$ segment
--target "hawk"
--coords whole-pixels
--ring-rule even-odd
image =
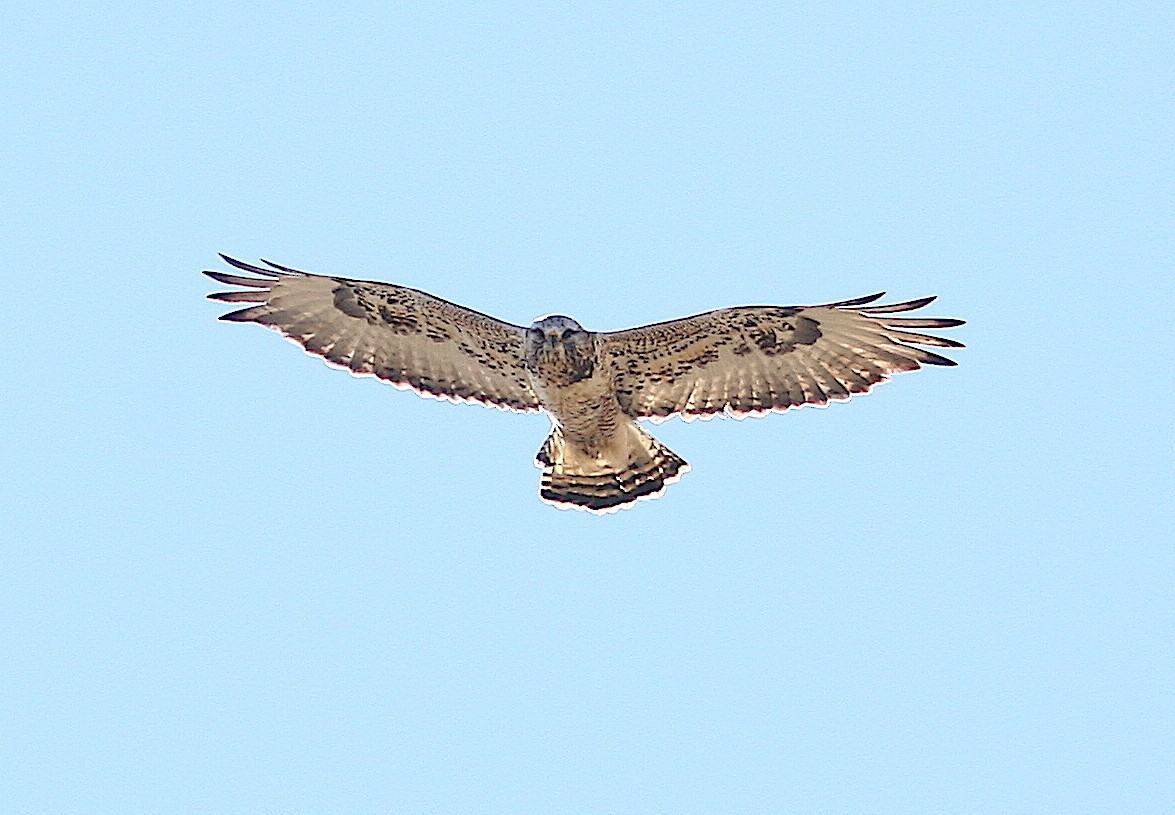
[[[686,420],[724,415],[740,418],[847,399],[898,373],[928,365],[956,365],[951,359],[915,346],[962,347],[960,342],[901,329],[955,327],[963,320],[898,316],[931,303],[934,297],[876,306],[879,294],[813,306],[747,306],[724,309],[617,332],[589,332],[569,316],[543,317],[525,329],[405,286],[306,273],[263,260],[264,268],[221,255],[225,262],[250,276],[206,270],[215,281],[242,288],[208,295],[211,299],[250,306],[222,315],[221,320],[258,323],[278,331],[330,364],[444,401],[471,402],[520,412],[547,412],[554,428],[534,460],[542,470],[540,498],[557,506],[605,514],[658,495],[690,469],[685,461],[638,426],[637,419],[659,422],[678,414]]]

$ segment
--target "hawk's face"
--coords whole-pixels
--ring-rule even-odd
[[[525,347],[525,360],[528,368],[554,383],[566,385],[591,377],[594,370],[595,352],[595,343],[593,334],[584,330],[574,319],[560,315],[554,315],[535,321],[527,331]]]

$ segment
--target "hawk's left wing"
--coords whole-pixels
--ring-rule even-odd
[[[963,324],[962,320],[887,316],[925,307],[934,297],[887,305],[866,306],[883,296],[879,294],[817,306],[799,307],[758,306],[730,308],[629,330],[598,334],[603,356],[614,368],[618,399],[629,416],[659,420],[678,414],[687,419],[725,413],[735,416],[760,415],[806,404],[823,405],[864,392],[898,372],[914,370],[924,365],[956,365],[952,360],[915,346],[963,347],[954,340],[900,330],[904,328],[947,328]]]
[[[249,307],[223,315],[223,320],[259,323],[276,330],[328,362],[359,375],[372,375],[402,388],[411,388],[423,395],[454,401],[472,401],[505,409],[536,411],[541,409],[523,364],[524,329],[414,289],[385,283],[313,275],[271,263],[267,269],[222,256],[228,264],[257,276],[250,277],[214,271],[204,273],[220,282],[247,289],[213,294],[209,298],[226,302],[247,303]]]

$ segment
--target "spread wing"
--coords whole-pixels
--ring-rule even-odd
[[[227,263],[256,277],[207,270],[209,278],[247,290],[211,294],[210,299],[235,303],[252,303],[249,307],[223,315],[220,319],[239,322],[256,322],[276,330],[301,345],[308,352],[358,375],[372,375],[401,388],[411,388],[423,395],[454,401],[472,401],[505,409],[536,412],[540,407],[523,364],[524,329],[413,289],[390,284],[314,275],[263,261],[271,269],[255,266],[221,255]]]
[[[898,373],[930,365],[956,365],[952,360],[915,346],[963,347],[957,341],[900,330],[906,328],[947,328],[963,324],[961,320],[888,316],[921,308],[936,299],[931,297],[896,304],[867,306],[883,296],[878,294],[819,306],[797,307],[752,306],[726,309],[624,331],[599,334],[604,356],[614,366],[619,402],[630,416],[660,420],[678,413],[688,420],[723,413],[739,417],[783,410],[807,404],[826,406],[830,400],[845,400]]]

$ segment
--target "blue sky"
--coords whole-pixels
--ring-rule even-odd
[[[6,299],[0,521],[0,812],[1170,813],[1175,627],[1170,399],[1175,211],[1170,7],[1164,3],[750,4],[230,4],[17,4],[0,31],[0,234]],[[206,278],[221,251],[325,273],[397,281],[521,324],[555,311],[605,331],[741,303],[818,303],[887,289],[895,299],[940,294],[933,315],[967,318],[959,367],[910,373],[852,402],[743,422],[667,423],[655,432],[694,467],[664,498],[606,518],[558,511],[539,502],[532,457],[548,431],[546,418],[436,403],[331,370],[260,328],[219,323]]]

